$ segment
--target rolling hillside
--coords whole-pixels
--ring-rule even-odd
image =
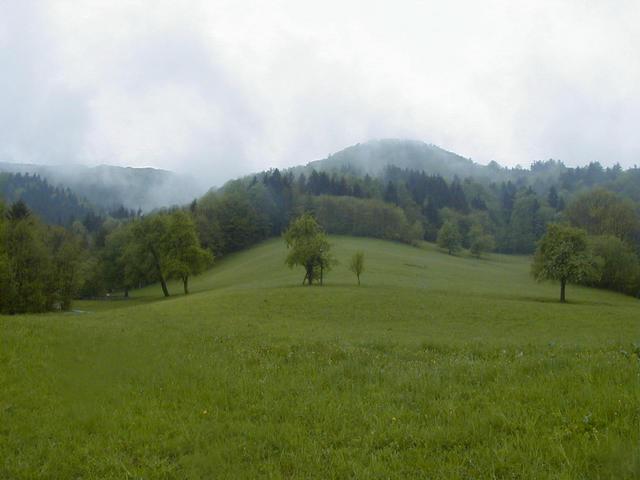
[[[193,294],[162,299],[158,285],[134,292],[131,302],[78,302],[76,308],[90,313],[3,317],[0,359],[3,383],[0,477],[6,478],[396,478],[638,478],[638,363],[632,343],[637,336],[637,301],[619,294],[571,286],[567,290],[569,304],[557,303],[558,286],[532,282],[527,257],[493,255],[481,260],[446,255],[427,243],[419,248],[376,240],[332,236],[333,250],[341,264],[327,275],[324,287],[300,287],[303,272],[284,267],[285,246],[279,238],[222,259],[214,268],[191,282]],[[365,251],[365,270],[360,288],[346,266],[355,250]],[[173,294],[181,291],[177,283],[169,286]]]

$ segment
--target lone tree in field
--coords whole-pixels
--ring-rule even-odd
[[[305,214],[300,217],[292,221],[288,229],[284,234],[284,239],[289,250],[285,263],[291,268],[297,265],[302,265],[305,269],[305,276],[302,283],[310,285],[318,278],[321,285],[324,272],[329,271],[334,261],[329,254],[330,245],[322,228],[311,215]]]
[[[532,274],[536,280],[554,280],[560,282],[560,302],[566,302],[565,288],[567,282],[576,282],[595,276],[595,270],[592,264],[592,260],[588,250],[587,237],[585,230],[557,224],[549,224],[546,232],[538,243],[538,247],[533,257]]]
[[[451,255],[460,248],[461,238],[457,225],[451,221],[446,221],[437,233],[437,243],[439,247],[448,250],[449,255]]]
[[[360,276],[364,269],[364,253],[360,251],[352,256],[349,268],[357,277],[358,285],[360,285]]]
[[[185,212],[178,210],[170,215],[167,231],[164,239],[168,262],[168,271],[171,276],[182,279],[185,296],[188,292],[188,282],[190,275],[196,275],[200,273],[213,263],[214,258],[210,251],[201,248],[195,229],[195,225],[192,219]]]

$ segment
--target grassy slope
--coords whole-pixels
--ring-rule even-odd
[[[341,264],[328,274],[324,288],[301,287],[302,271],[285,269],[283,242],[275,240],[221,261],[212,271],[192,280],[192,295],[160,300],[158,287],[141,290],[133,302],[79,303],[76,307],[93,314],[2,317],[2,458],[0,478],[283,478],[636,478],[638,474],[638,362],[632,351],[638,334],[638,301],[621,295],[571,286],[567,288],[568,306],[557,303],[558,286],[534,283],[529,277],[527,258],[496,256],[481,260],[444,255],[429,245],[417,248],[373,240],[334,237],[334,251]],[[351,253],[364,250],[366,270],[359,288],[346,266]],[[180,284],[171,284],[171,292],[180,292]]]

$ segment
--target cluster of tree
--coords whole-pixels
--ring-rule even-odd
[[[13,204],[5,214],[0,227],[0,313],[10,313],[41,312],[55,308],[68,309],[82,281],[86,258],[80,237],[72,231],[59,226],[46,225],[30,212],[26,205],[20,201]]]
[[[588,237],[586,230],[566,225],[550,224],[539,243],[532,262],[532,275],[539,280],[554,280],[560,282],[560,302],[566,302],[565,288],[568,282],[612,289],[638,296],[640,292],[640,262],[626,243],[613,235]]]
[[[454,178],[450,180],[421,171],[388,167],[378,177],[357,175],[353,170],[326,172],[314,170],[294,176],[293,169],[283,173],[276,169],[232,182],[185,207],[145,215],[122,208],[109,213],[86,211],[64,229],[44,225],[35,215],[21,211],[25,203],[18,202],[3,212],[2,251],[2,311],[38,310],[68,306],[73,296],[100,296],[109,291],[127,290],[158,281],[167,295],[166,279],[180,277],[187,292],[189,276],[198,273],[215,258],[246,248],[269,237],[281,235],[295,218],[311,213],[326,232],[389,239],[410,243],[421,240],[436,241],[451,254],[464,247],[477,257],[490,250],[511,253],[533,253],[549,224],[566,222],[587,232],[587,239],[599,274],[582,278],[582,283],[632,294],[639,293],[637,244],[640,240],[639,210],[634,183],[638,178],[638,169],[623,171],[590,166],[583,169],[567,169],[556,161],[532,165],[532,173],[513,181],[492,182]],[[315,267],[308,271],[304,281],[313,282],[319,277]],[[320,263],[321,274],[331,265]],[[596,189],[584,190],[586,184],[596,185]]]
[[[583,230],[587,236],[589,249],[595,261],[596,274],[584,278],[579,283],[609,289],[637,296],[640,292],[640,256],[638,252],[640,241],[640,217],[638,213],[638,205],[607,190],[596,189],[584,193],[577,197],[566,209],[566,218],[570,224]]]
[[[52,185],[44,178],[37,174],[1,172],[0,177],[0,194],[4,203],[8,205],[20,201],[26,204],[30,211],[46,223],[69,227],[78,219],[91,231],[100,227],[107,217],[122,219],[134,218],[142,213],[140,209],[136,211],[125,207],[121,205],[108,211],[87,201],[84,197],[78,195],[68,187],[64,188]]]
[[[285,263],[291,268],[298,265],[304,267],[305,273],[302,284],[312,285],[315,279],[322,285],[324,273],[328,272],[336,262],[330,253],[330,245],[326,235],[322,228],[310,214],[305,214],[293,221],[284,234],[284,239],[289,251]]]
[[[68,188],[54,187],[38,175],[15,173],[0,173],[0,190],[4,204],[11,204],[21,200],[45,222],[66,226],[70,225],[77,219],[82,219],[96,209],[80,198]]]
[[[286,245],[289,251],[285,263],[291,268],[298,266],[304,267],[305,273],[302,284],[312,285],[314,279],[322,286],[324,273],[328,272],[337,262],[330,252],[330,245],[323,229],[313,217],[307,213],[292,221],[289,227],[283,234]],[[356,275],[358,285],[360,285],[360,277],[364,270],[364,254],[361,250],[352,255],[348,268]]]
[[[47,181],[51,185],[64,186],[64,191],[68,188],[79,198],[105,211],[112,210],[122,205],[129,209],[141,209],[145,212],[171,205],[181,205],[206,192],[193,178],[164,170],[149,168],[139,168],[102,165],[90,167],[76,164],[51,166],[27,164],[19,164],[0,162],[0,172],[28,174],[32,177],[36,176]],[[20,198],[3,199],[8,204]],[[34,212],[38,212],[37,208],[26,202]]]
[[[104,247],[99,253],[102,283],[93,286],[103,290],[123,290],[126,296],[131,288],[153,282],[159,283],[165,296],[170,296],[166,281],[172,277],[182,280],[184,293],[188,294],[188,283],[190,276],[199,274],[213,262],[213,254],[208,250],[201,248],[191,216],[183,210],[176,210],[171,213],[161,213],[145,216],[128,223],[119,224],[106,238]]]
[[[324,195],[310,198],[307,205],[320,223],[329,233],[378,238],[411,243],[423,239],[422,223],[418,221],[410,224],[404,211],[397,206],[375,199],[364,199],[352,197],[338,197]]]
[[[213,253],[201,248],[191,216],[185,211],[178,209],[170,213],[164,212],[137,218],[120,220],[109,218],[91,230],[76,220],[70,228],[45,224],[31,212],[24,202],[17,201],[3,213],[0,237],[0,313],[40,312],[57,309],[67,310],[77,296],[103,296],[110,291],[125,291],[125,297],[130,289],[156,282],[160,284],[164,295],[169,296],[167,280],[171,278],[181,279],[186,295],[190,276],[200,273],[213,262]]]

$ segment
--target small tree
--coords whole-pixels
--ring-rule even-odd
[[[470,252],[474,257],[479,258],[483,252],[489,251],[493,249],[495,244],[493,236],[484,233],[481,227],[477,226],[473,226],[470,230],[468,236],[470,244]]]
[[[457,225],[451,221],[446,221],[442,226],[438,232],[437,241],[438,246],[449,251],[447,252],[451,255],[460,248],[461,238]]]
[[[358,285],[360,285],[360,276],[364,269],[364,253],[360,251],[352,256],[349,268],[357,277]]]
[[[533,257],[532,274],[536,280],[554,280],[560,282],[560,302],[566,302],[565,289],[567,282],[578,282],[596,275],[592,260],[588,250],[587,237],[585,230],[557,224],[549,224],[546,232],[538,243],[538,247]]]
[[[334,261],[329,253],[330,245],[324,232],[321,227],[310,214],[305,214],[300,217],[292,221],[289,228],[284,234],[284,239],[289,250],[285,263],[292,269],[295,265],[302,265],[305,269],[305,276],[302,283],[310,285],[318,277],[321,285],[324,272],[329,271]]]

